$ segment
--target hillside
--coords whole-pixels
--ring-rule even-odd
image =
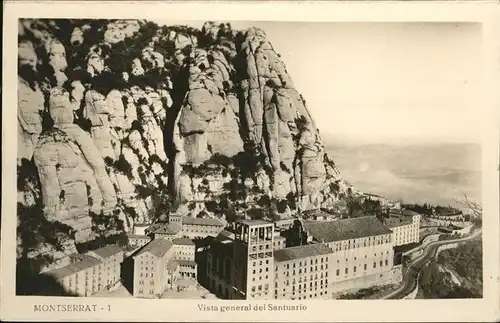
[[[285,65],[266,38],[265,32],[259,29],[233,30],[229,24],[208,22],[199,30],[185,26],[159,26],[152,22],[131,20],[28,20],[19,21],[18,152],[18,261],[35,272],[67,261],[67,255],[111,243],[126,243],[126,233],[132,231],[135,224],[164,220],[169,212],[200,217],[217,217],[229,222],[244,216],[275,219],[301,211],[332,207],[354,192],[343,180],[334,163],[325,152],[322,140],[303,98],[288,75]]]
[[[428,264],[424,268],[420,276],[419,283],[421,291],[422,297],[427,299],[442,298],[482,298],[483,292],[483,268],[482,263],[483,259],[482,244],[480,239],[460,245],[458,248],[445,250],[440,253],[437,260],[433,260]]]

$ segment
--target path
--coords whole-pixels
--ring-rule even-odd
[[[481,228],[473,232],[468,236],[462,238],[450,240],[446,240],[431,242],[426,246],[422,255],[412,260],[409,264],[403,278],[403,284],[396,290],[391,292],[385,296],[380,299],[399,299],[404,297],[412,291],[416,287],[417,279],[418,275],[422,269],[426,264],[435,254],[439,246],[444,245],[450,244],[458,242],[462,242],[474,239],[481,235]]]

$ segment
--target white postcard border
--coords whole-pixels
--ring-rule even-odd
[[[202,3],[190,1],[185,3],[129,2],[78,3],[74,1],[48,3],[38,2],[8,3],[4,5],[3,73],[2,198],[1,295],[1,319],[10,320],[115,321],[316,321],[479,321],[499,319],[499,280],[499,181],[498,176],[499,154],[499,108],[500,40],[499,7],[496,2],[416,2],[392,3],[386,2],[328,3],[324,2],[299,4],[282,2],[268,3]],[[484,218],[483,222],[484,268],[484,298],[475,300],[425,300],[405,301],[401,300],[369,301],[263,301],[153,300],[107,298],[79,298],[15,296],[16,190],[16,164],[17,134],[15,120],[17,102],[16,97],[17,18],[126,18],[188,20],[332,21],[343,22],[455,22],[480,22],[483,27],[483,54],[484,82],[482,100],[478,102],[478,112],[484,116],[484,123],[470,126],[482,127],[484,133],[483,150],[483,200]],[[51,304],[95,305],[96,311],[83,312],[63,311],[35,311],[35,306]],[[199,304],[214,305],[218,306],[251,304],[252,311],[198,311]],[[296,305],[306,306],[308,310],[296,311],[252,310],[255,304]]]

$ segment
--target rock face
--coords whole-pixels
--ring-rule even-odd
[[[74,20],[21,20],[19,49],[18,132],[18,163],[29,170],[33,180],[18,189],[21,205],[43,205],[43,214],[37,215],[52,223],[61,223],[71,228],[72,241],[78,243],[92,240],[102,234],[101,221],[111,221],[104,234],[132,231],[135,224],[148,223],[164,216],[170,209],[200,217],[219,217],[231,221],[241,216],[272,219],[304,211],[332,207],[352,192],[326,154],[321,139],[302,97],[292,82],[284,64],[267,39],[265,32],[256,28],[235,32],[228,23],[206,22],[201,30],[181,26],[158,26],[151,22],[126,20],[104,21]],[[70,243],[66,249],[73,250]]]

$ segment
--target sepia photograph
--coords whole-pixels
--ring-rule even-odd
[[[247,22],[204,22],[177,25],[145,20],[115,20],[21,19],[19,23],[18,152],[18,249],[16,287],[19,294],[162,298],[291,299],[463,298],[482,297],[481,193],[481,146],[468,124],[475,114],[472,102],[477,92],[481,35],[479,24],[346,24]],[[314,53],[309,33],[317,31],[336,43]],[[352,44],[353,33],[370,34],[375,44]],[[399,93],[384,94],[390,82],[406,82]],[[334,109],[334,120],[319,122],[325,109]],[[411,61],[428,55],[427,66],[412,67]],[[376,84],[375,77],[388,79],[381,87]],[[295,81],[293,71],[307,81]],[[276,49],[267,32],[276,39]],[[435,47],[421,46],[434,41]],[[386,123],[385,114],[394,114]],[[454,128],[442,126],[452,121]]]
[[[255,311],[252,301],[268,301],[260,311],[307,311],[307,301],[364,300],[483,300],[485,280],[483,248],[484,152],[484,115],[479,109],[484,91],[484,26],[477,22],[336,22],[241,20],[180,20],[149,18],[74,18],[68,17],[17,19],[17,140],[17,169],[15,231],[15,239],[8,247],[15,256],[15,296],[42,297],[47,302],[34,305],[34,312],[56,312],[69,305],[50,305],[50,299],[88,299],[93,303],[109,300],[198,300],[196,312]]]

